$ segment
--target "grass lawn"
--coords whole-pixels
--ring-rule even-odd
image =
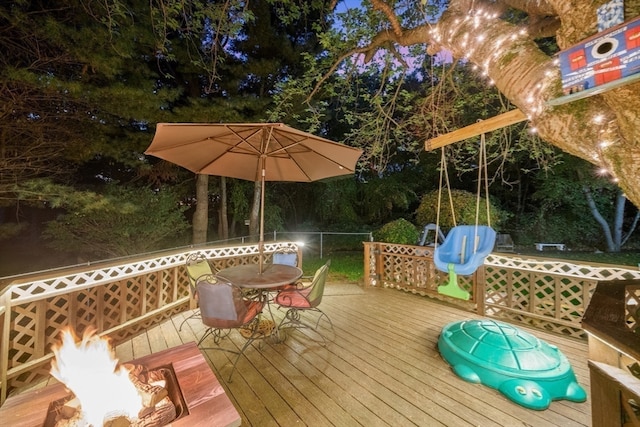
[[[332,260],[329,271],[328,281],[332,282],[351,283],[363,283],[363,251],[340,251],[325,255],[322,259],[315,255],[305,255],[302,260],[302,266],[305,276],[312,276],[318,268],[325,264],[328,260]]]

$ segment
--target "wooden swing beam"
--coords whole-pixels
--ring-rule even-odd
[[[515,109],[497,116],[487,119],[429,140],[425,141],[425,150],[429,151],[438,148],[492,131],[517,123],[527,120],[527,116],[519,109]]]

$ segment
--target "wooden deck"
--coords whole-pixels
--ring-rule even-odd
[[[226,381],[231,369],[230,353],[212,350],[204,351],[208,360],[242,417],[243,426],[398,426],[587,426],[591,424],[590,399],[583,403],[556,401],[545,411],[529,410],[512,402],[493,389],[463,381],[453,373],[437,351],[436,344],[441,328],[449,322],[478,317],[473,314],[427,298],[390,289],[363,289],[355,285],[329,284],[321,307],[331,318],[335,327],[335,338],[326,348],[313,341],[311,332],[291,331],[284,343],[255,343],[240,359],[231,384]],[[178,316],[117,347],[116,352],[120,360],[129,360],[197,339],[205,330],[198,319],[189,320],[179,333],[178,327],[189,312]],[[579,382],[590,397],[586,342],[529,329],[537,337],[557,346],[570,360]],[[236,331],[221,344],[229,349],[242,344],[243,339]]]

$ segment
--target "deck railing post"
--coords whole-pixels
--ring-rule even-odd
[[[382,287],[383,280],[384,276],[384,262],[383,247],[383,243],[377,242],[374,251],[375,262],[376,286]]]
[[[476,305],[476,309],[479,315],[484,316],[485,314],[486,287],[486,267],[480,266],[474,275],[474,287],[473,294],[475,299]]]
[[[370,257],[370,251],[371,245],[367,242],[363,242],[363,275],[364,287],[370,287],[370,266],[371,262]]]
[[[9,347],[10,343],[9,339],[12,307],[11,304],[11,291],[7,290],[0,297],[1,306],[0,309],[0,323],[2,327],[0,338],[0,405],[4,404],[7,397],[8,379]]]

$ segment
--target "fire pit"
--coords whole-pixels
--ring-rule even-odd
[[[162,375],[167,377],[167,397],[175,408],[175,414],[169,424],[173,427],[199,425],[222,426],[239,426],[241,422],[239,415],[195,343],[189,343],[128,362],[139,370],[145,370],[150,373],[156,371],[153,375]],[[49,427],[55,425],[56,415],[71,396],[63,384],[54,384],[47,387],[10,397],[0,409],[0,419],[3,425],[9,425],[15,427]]]
[[[146,369],[143,365],[131,365],[127,368],[131,371],[130,376],[135,379],[135,385],[139,392],[144,398],[144,409],[139,412],[139,417],[134,421],[129,421],[117,413],[102,424],[106,426],[161,427],[189,414],[185,402],[171,365],[164,366],[151,370]],[[50,402],[44,427],[75,427],[85,425],[79,408],[77,400],[72,393],[63,398]]]

